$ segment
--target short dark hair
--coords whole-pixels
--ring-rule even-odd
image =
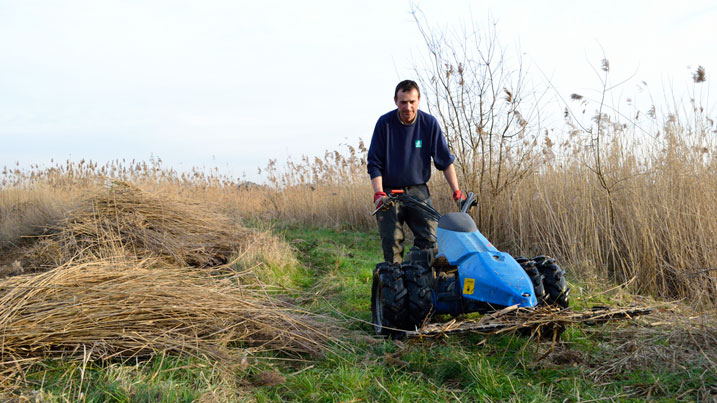
[[[420,90],[417,83],[415,81],[409,80],[404,80],[399,83],[396,87],[394,95],[394,98],[397,98],[398,91],[409,92],[414,89],[418,92],[418,96],[420,99]]]

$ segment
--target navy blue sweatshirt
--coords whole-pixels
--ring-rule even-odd
[[[454,162],[454,157],[449,151],[446,140],[436,119],[431,115],[418,110],[414,122],[410,125],[401,124],[397,109],[382,115],[376,124],[367,156],[367,169],[371,179],[381,175],[383,186],[391,189],[427,183],[431,173],[431,157],[438,170],[443,171]]]

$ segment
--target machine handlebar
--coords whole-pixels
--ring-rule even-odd
[[[442,216],[439,212],[425,202],[413,196],[404,194],[403,190],[393,190],[390,195],[388,195],[389,200],[384,203],[373,211],[371,215],[373,216],[380,211],[385,211],[397,203],[404,203],[412,205],[422,210],[426,213],[429,219],[437,220]],[[469,192],[466,199],[463,203],[460,212],[464,213],[468,213],[471,208],[478,205],[478,203],[473,192]]]

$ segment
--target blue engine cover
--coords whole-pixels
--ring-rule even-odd
[[[529,277],[513,257],[506,253],[498,251],[477,229],[470,232],[455,231],[444,228],[439,224],[437,235],[438,251],[437,256],[445,256],[450,264],[458,267],[458,275],[463,298],[506,306],[518,305],[522,307],[532,307],[537,305],[537,300],[532,283]],[[448,213],[453,214],[468,214],[462,213]]]

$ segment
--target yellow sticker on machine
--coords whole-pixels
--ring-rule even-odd
[[[466,278],[464,281],[463,294],[473,294],[474,290],[475,280],[471,278]]]

